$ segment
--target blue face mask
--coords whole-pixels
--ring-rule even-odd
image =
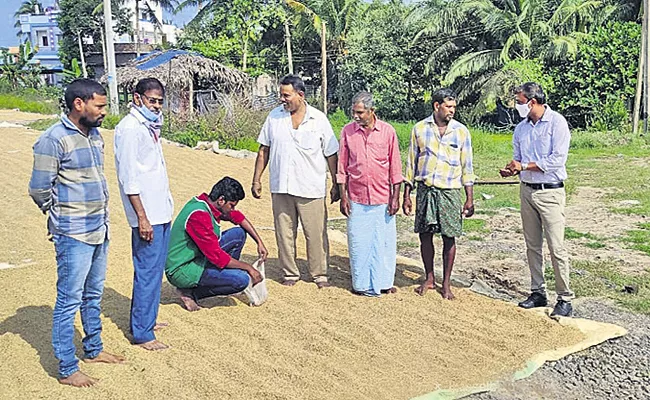
[[[147,107],[143,105],[139,106],[135,105],[135,102],[133,105],[137,111],[141,113],[144,117],[146,119],[151,122],[155,122],[158,121],[161,115],[160,113],[155,113],[147,108]]]

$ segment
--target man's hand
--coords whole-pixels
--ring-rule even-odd
[[[474,205],[472,200],[468,199],[465,203],[463,209],[463,216],[467,218],[471,217],[474,213]]]
[[[400,207],[399,198],[398,196],[392,196],[392,197],[389,204],[388,211],[389,216],[393,216],[394,215],[398,212]]]
[[[412,212],[412,202],[410,196],[411,195],[405,195],[403,199],[403,202],[402,209],[405,215],[410,216]]]
[[[348,195],[343,195],[342,197],[341,195],[340,210],[341,212],[344,216],[349,217],[351,212],[351,208],[349,200],[347,196]]]
[[[335,183],[334,183],[330,191],[331,201],[331,203],[334,203],[340,200],[341,198],[340,191],[338,185]]]
[[[147,217],[143,216],[138,219],[138,225],[139,235],[141,239],[150,242],[153,240],[153,228],[150,223]]]
[[[254,198],[258,199],[261,198],[262,192],[262,187],[261,182],[254,182],[252,183],[251,192]]]
[[[520,162],[515,160],[512,160],[511,162],[506,165],[506,169],[510,170],[513,174],[515,174],[522,171],[522,166]]]
[[[260,272],[253,267],[251,265],[247,272],[250,276],[252,281],[252,285],[254,286],[259,283],[263,280],[263,278]]]
[[[261,241],[258,245],[257,251],[259,256],[263,263],[266,260],[268,256],[268,251],[262,242]]]

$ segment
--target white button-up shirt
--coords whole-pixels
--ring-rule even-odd
[[[534,161],[541,171],[524,170],[519,173],[521,181],[529,183],[558,183],[567,179],[566,163],[568,156],[571,135],[566,119],[561,115],[545,105],[545,111],[542,117],[534,124],[527,117],[515,127],[513,138],[514,160],[519,161],[524,165]]]
[[[269,154],[269,165],[270,189],[271,193],[287,194],[305,198],[322,198],[326,196],[327,184],[327,158],[337,153],[339,146],[338,141],[325,114],[307,104],[306,114],[298,129],[293,129],[291,115],[282,105],[272,110],[265,121],[258,139],[258,143],[270,147]]]
[[[152,226],[170,222],[173,214],[173,200],[170,191],[167,172],[160,138],[156,141],[145,124],[145,119],[136,109],[132,108],[129,114],[122,119],[115,129],[114,148],[116,167],[120,192],[128,222],[132,228],[138,227],[138,218],[127,195],[139,195],[149,221]]]

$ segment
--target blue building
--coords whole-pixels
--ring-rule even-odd
[[[60,78],[56,75],[63,71],[63,67],[58,55],[61,32],[58,27],[57,22],[57,17],[60,11],[54,7],[48,7],[42,12],[20,15],[19,19],[21,27],[20,41],[24,43],[28,39],[38,51],[34,58],[34,62],[39,63],[43,70],[45,80],[50,84],[57,84]]]

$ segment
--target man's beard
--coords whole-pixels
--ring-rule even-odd
[[[90,128],[95,128],[100,127],[104,119],[100,117],[93,121],[90,120],[86,117],[82,117],[79,119],[79,123],[84,126]]]

